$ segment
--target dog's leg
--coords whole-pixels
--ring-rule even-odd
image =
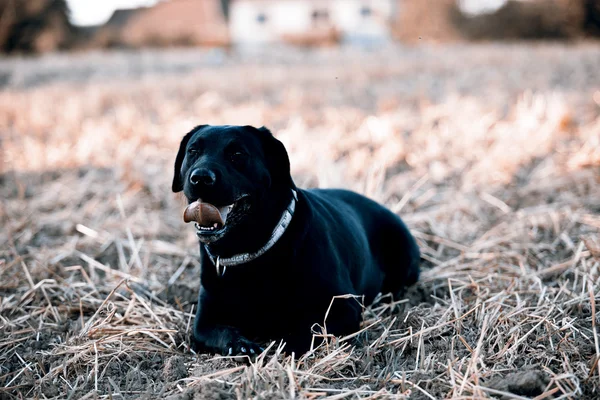
[[[194,349],[198,351],[213,352],[226,356],[247,356],[252,357],[262,352],[262,347],[241,335],[239,331],[235,328],[218,324],[212,314],[216,310],[215,305],[211,300],[210,296],[201,288],[198,301],[198,307],[196,315],[192,337],[192,344]]]
[[[417,282],[420,274],[419,264],[420,262],[420,252],[417,244],[413,236],[403,222],[398,217],[394,217],[393,223],[382,224],[379,230],[375,242],[381,244],[378,253],[385,275],[383,286],[381,290],[382,294],[391,293],[396,301],[401,298],[405,288]]]
[[[362,307],[360,302],[361,298],[350,297],[352,298],[335,298],[329,310],[329,313],[325,322],[325,326],[328,334],[333,334],[337,336],[345,336],[357,332],[360,328],[360,324],[362,320]]]
[[[299,356],[305,353],[310,349],[311,345],[312,335],[309,324],[305,324],[307,325],[299,326],[294,329],[293,333],[288,334],[283,337],[283,341],[285,342],[285,346],[284,351],[289,354],[295,352],[297,356]]]

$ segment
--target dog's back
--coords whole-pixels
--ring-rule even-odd
[[[382,205],[362,195],[351,191],[339,189],[313,189],[306,191],[311,195],[324,199],[331,207],[342,214],[347,228],[365,232],[369,248],[364,250],[369,251],[385,275],[380,289],[382,293],[391,293],[396,296],[400,293],[402,289],[415,283],[419,277],[419,269],[420,253],[417,243],[406,226],[400,218]],[[377,275],[366,269],[361,279],[366,280],[375,279]],[[357,286],[370,286],[363,282],[357,282]]]

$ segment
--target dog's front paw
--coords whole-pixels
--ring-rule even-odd
[[[222,355],[233,356],[247,356],[253,358],[260,354],[264,349],[257,344],[251,341],[240,335],[239,335],[231,339],[227,346],[226,354]]]
[[[224,356],[246,356],[253,358],[264,350],[260,346],[241,335],[236,329],[229,327],[218,326],[210,328],[196,329],[192,337],[192,346],[194,350],[218,353]]]

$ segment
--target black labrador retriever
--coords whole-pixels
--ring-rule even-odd
[[[253,355],[260,351],[259,343],[268,339],[285,340],[287,352],[303,353],[309,350],[314,332],[324,326],[329,334],[344,335],[359,331],[363,308],[357,298],[331,298],[347,294],[360,296],[368,306],[380,292],[396,294],[418,280],[420,254],[416,242],[400,218],[376,202],[351,191],[323,189],[302,190],[296,187],[291,177],[289,160],[285,147],[267,129],[248,126],[217,126],[201,125],[188,132],[182,141],[176,158],[172,188],[174,192],[183,191],[189,203],[184,219],[188,222],[195,221],[200,244],[201,270],[199,299],[193,332],[193,344],[197,350],[232,355]]]

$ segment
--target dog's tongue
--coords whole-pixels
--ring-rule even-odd
[[[229,210],[229,206],[226,206],[218,208],[210,203],[203,202],[198,200],[188,205],[184,212],[183,218],[185,223],[195,222],[204,227],[213,227],[216,225],[217,228],[224,226],[226,221]]]

